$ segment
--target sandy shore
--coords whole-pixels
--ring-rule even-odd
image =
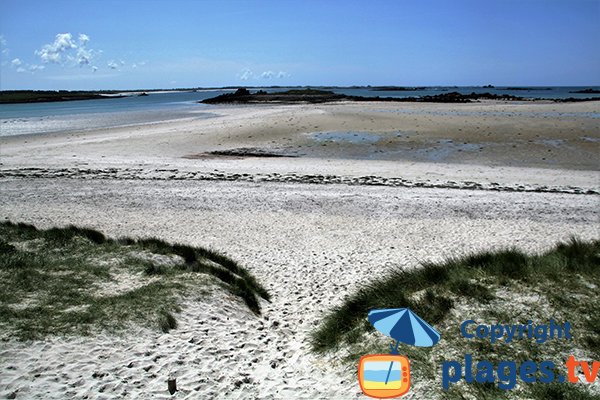
[[[331,175],[343,177],[372,176],[386,178],[397,178],[443,186],[450,182],[474,182],[484,185],[520,186],[564,188],[569,186],[595,191],[599,188],[600,116],[600,101],[573,104],[488,102],[466,104],[418,104],[358,103],[281,106],[218,106],[210,109],[215,118],[189,119],[175,122],[77,133],[0,137],[0,172],[36,168],[45,169],[52,173],[59,169],[92,169],[115,168],[127,175],[159,174],[165,171],[228,174]],[[257,151],[290,157],[272,158],[217,156],[209,152],[241,149]]]
[[[165,379],[176,375],[180,390],[174,398],[361,398],[354,369],[340,364],[335,355],[321,357],[310,353],[309,335],[325,314],[363,283],[396,266],[410,268],[421,262],[483,249],[514,245],[529,251],[541,251],[574,234],[584,239],[599,238],[600,207],[598,162],[600,102],[570,104],[362,104],[305,106],[217,107],[219,117],[132,128],[0,139],[0,217],[46,227],[73,223],[97,228],[112,236],[158,236],[165,239],[220,249],[250,269],[272,294],[272,303],[263,303],[263,317],[255,317],[233,298],[217,292],[207,299],[188,299],[179,318],[180,326],[168,334],[140,330],[123,337],[105,334],[84,338],[51,338],[35,343],[2,342],[0,349],[0,396],[22,398],[125,398],[169,398]],[[352,143],[347,140],[318,142],[311,134],[318,132],[359,132],[361,138],[376,134],[390,139]],[[208,154],[213,150],[253,148],[295,157],[221,157]],[[415,382],[407,398],[427,398],[427,382]],[[453,144],[464,142],[480,147],[462,147]]]
[[[140,164],[177,165],[198,169],[212,165],[203,154],[210,151],[246,148],[256,148],[285,155],[332,160],[345,160],[468,164],[503,167],[585,170],[598,170],[597,150],[600,146],[600,101],[577,103],[548,103],[540,102],[512,103],[487,101],[467,104],[340,103],[317,105],[218,106],[199,109],[199,113],[212,112],[216,117],[207,119],[189,119],[177,122],[76,133],[5,137],[0,137],[3,167],[14,166],[58,165],[63,166]],[[223,163],[238,167],[240,160]]]

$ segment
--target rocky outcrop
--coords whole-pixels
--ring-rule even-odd
[[[574,91],[570,91],[569,93],[573,93],[590,94],[600,94],[600,90],[596,89],[588,88],[586,89]]]
[[[321,103],[339,101],[374,101],[397,102],[427,102],[450,103],[465,103],[481,99],[506,100],[524,100],[524,98],[503,94],[499,95],[488,93],[479,94],[474,92],[470,94],[463,94],[456,92],[452,92],[435,95],[430,95],[415,97],[406,97],[402,98],[388,97],[378,97],[353,96],[342,94],[337,94],[331,91],[327,91],[311,89],[297,89],[284,92],[280,92],[268,93],[261,90],[257,92],[253,93],[244,88],[240,88],[236,92],[219,95],[219,96],[201,101],[202,103],[211,104],[224,104],[228,103],[239,104],[250,104],[273,103],[291,104],[300,103]]]

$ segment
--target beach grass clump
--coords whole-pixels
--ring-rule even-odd
[[[177,328],[177,323],[176,319],[170,312],[166,311],[162,311],[160,314],[159,319],[159,324],[161,329],[163,333],[167,333],[171,330]]]
[[[96,329],[120,330],[132,323],[154,326],[166,333],[177,327],[176,315],[180,310],[180,304],[185,295],[206,293],[207,289],[216,285],[241,299],[255,313],[260,314],[260,298],[269,299],[268,294],[252,275],[232,259],[214,250],[180,244],[171,244],[160,239],[109,238],[97,230],[72,226],[40,230],[31,224],[0,222],[0,335],[25,339],[36,339],[53,334],[89,334]]]
[[[474,360],[489,360],[496,363],[507,360],[552,360],[557,365],[564,365],[563,354],[583,354],[592,359],[600,359],[600,318],[593,305],[600,303],[600,240],[584,241],[573,238],[541,254],[528,254],[516,248],[480,252],[460,257],[453,257],[438,263],[427,262],[414,269],[397,269],[359,289],[325,317],[312,336],[313,350],[319,353],[339,351],[348,365],[354,365],[361,355],[388,352],[391,339],[375,331],[367,319],[368,310],[382,308],[410,308],[441,332],[442,340],[432,348],[419,348],[401,345],[399,350],[410,358],[416,380],[430,380],[431,387],[439,387],[438,397],[447,399],[468,398],[528,397],[537,399],[554,398],[588,398],[576,396],[582,390],[561,385],[523,385],[512,391],[510,396],[505,392],[499,393],[498,385],[467,385],[462,381],[447,391],[441,389],[441,365],[444,360],[458,359],[466,354],[472,354]],[[465,339],[459,329],[461,323],[469,318],[484,324],[508,324],[547,323],[552,319],[558,323],[569,321],[573,329],[573,340],[550,340],[540,345],[531,340],[514,341],[509,344]]]

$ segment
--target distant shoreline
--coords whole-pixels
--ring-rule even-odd
[[[243,99],[239,96],[230,93],[203,102],[207,104],[234,103],[318,103],[343,100],[348,101],[384,101],[443,102],[447,103],[468,102],[481,99],[492,100],[525,101],[537,101],[535,100],[566,102],[600,100],[600,97],[575,98],[571,97],[558,98],[550,97],[523,97],[515,93],[504,93],[500,91],[519,91],[523,92],[540,91],[551,91],[556,89],[549,87],[497,87],[489,86],[417,86],[413,87],[397,86],[350,86],[346,87],[332,86],[292,86],[288,87],[274,86],[252,87],[247,88],[258,91],[250,95],[262,95],[256,97]],[[90,90],[86,91],[50,90],[6,90],[0,91],[0,104],[21,104],[89,100],[142,96],[149,94],[192,92],[233,91],[246,88],[229,86],[220,88],[193,88],[130,90]],[[362,89],[375,92],[423,92],[429,90],[438,91],[438,94],[415,95],[408,97],[367,96],[338,93],[344,89]],[[579,89],[564,93],[591,94],[599,94],[600,90],[595,87],[578,86],[567,88]],[[481,89],[485,89],[486,93],[481,93]],[[465,89],[473,92],[467,94]]]
[[[102,99],[119,98],[125,97],[124,95],[112,94],[109,92],[97,92],[75,91],[2,91],[0,94],[0,104],[18,104],[29,103],[52,102],[90,100]]]

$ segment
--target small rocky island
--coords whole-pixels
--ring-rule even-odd
[[[321,103],[335,101],[345,100],[348,96],[335,93],[331,91],[318,90],[314,89],[295,89],[283,92],[268,93],[262,90],[252,93],[247,88],[239,88],[233,93],[228,93],[217,96],[213,98],[206,99],[201,101],[202,103],[211,104],[233,103],[238,104],[269,103]]]

